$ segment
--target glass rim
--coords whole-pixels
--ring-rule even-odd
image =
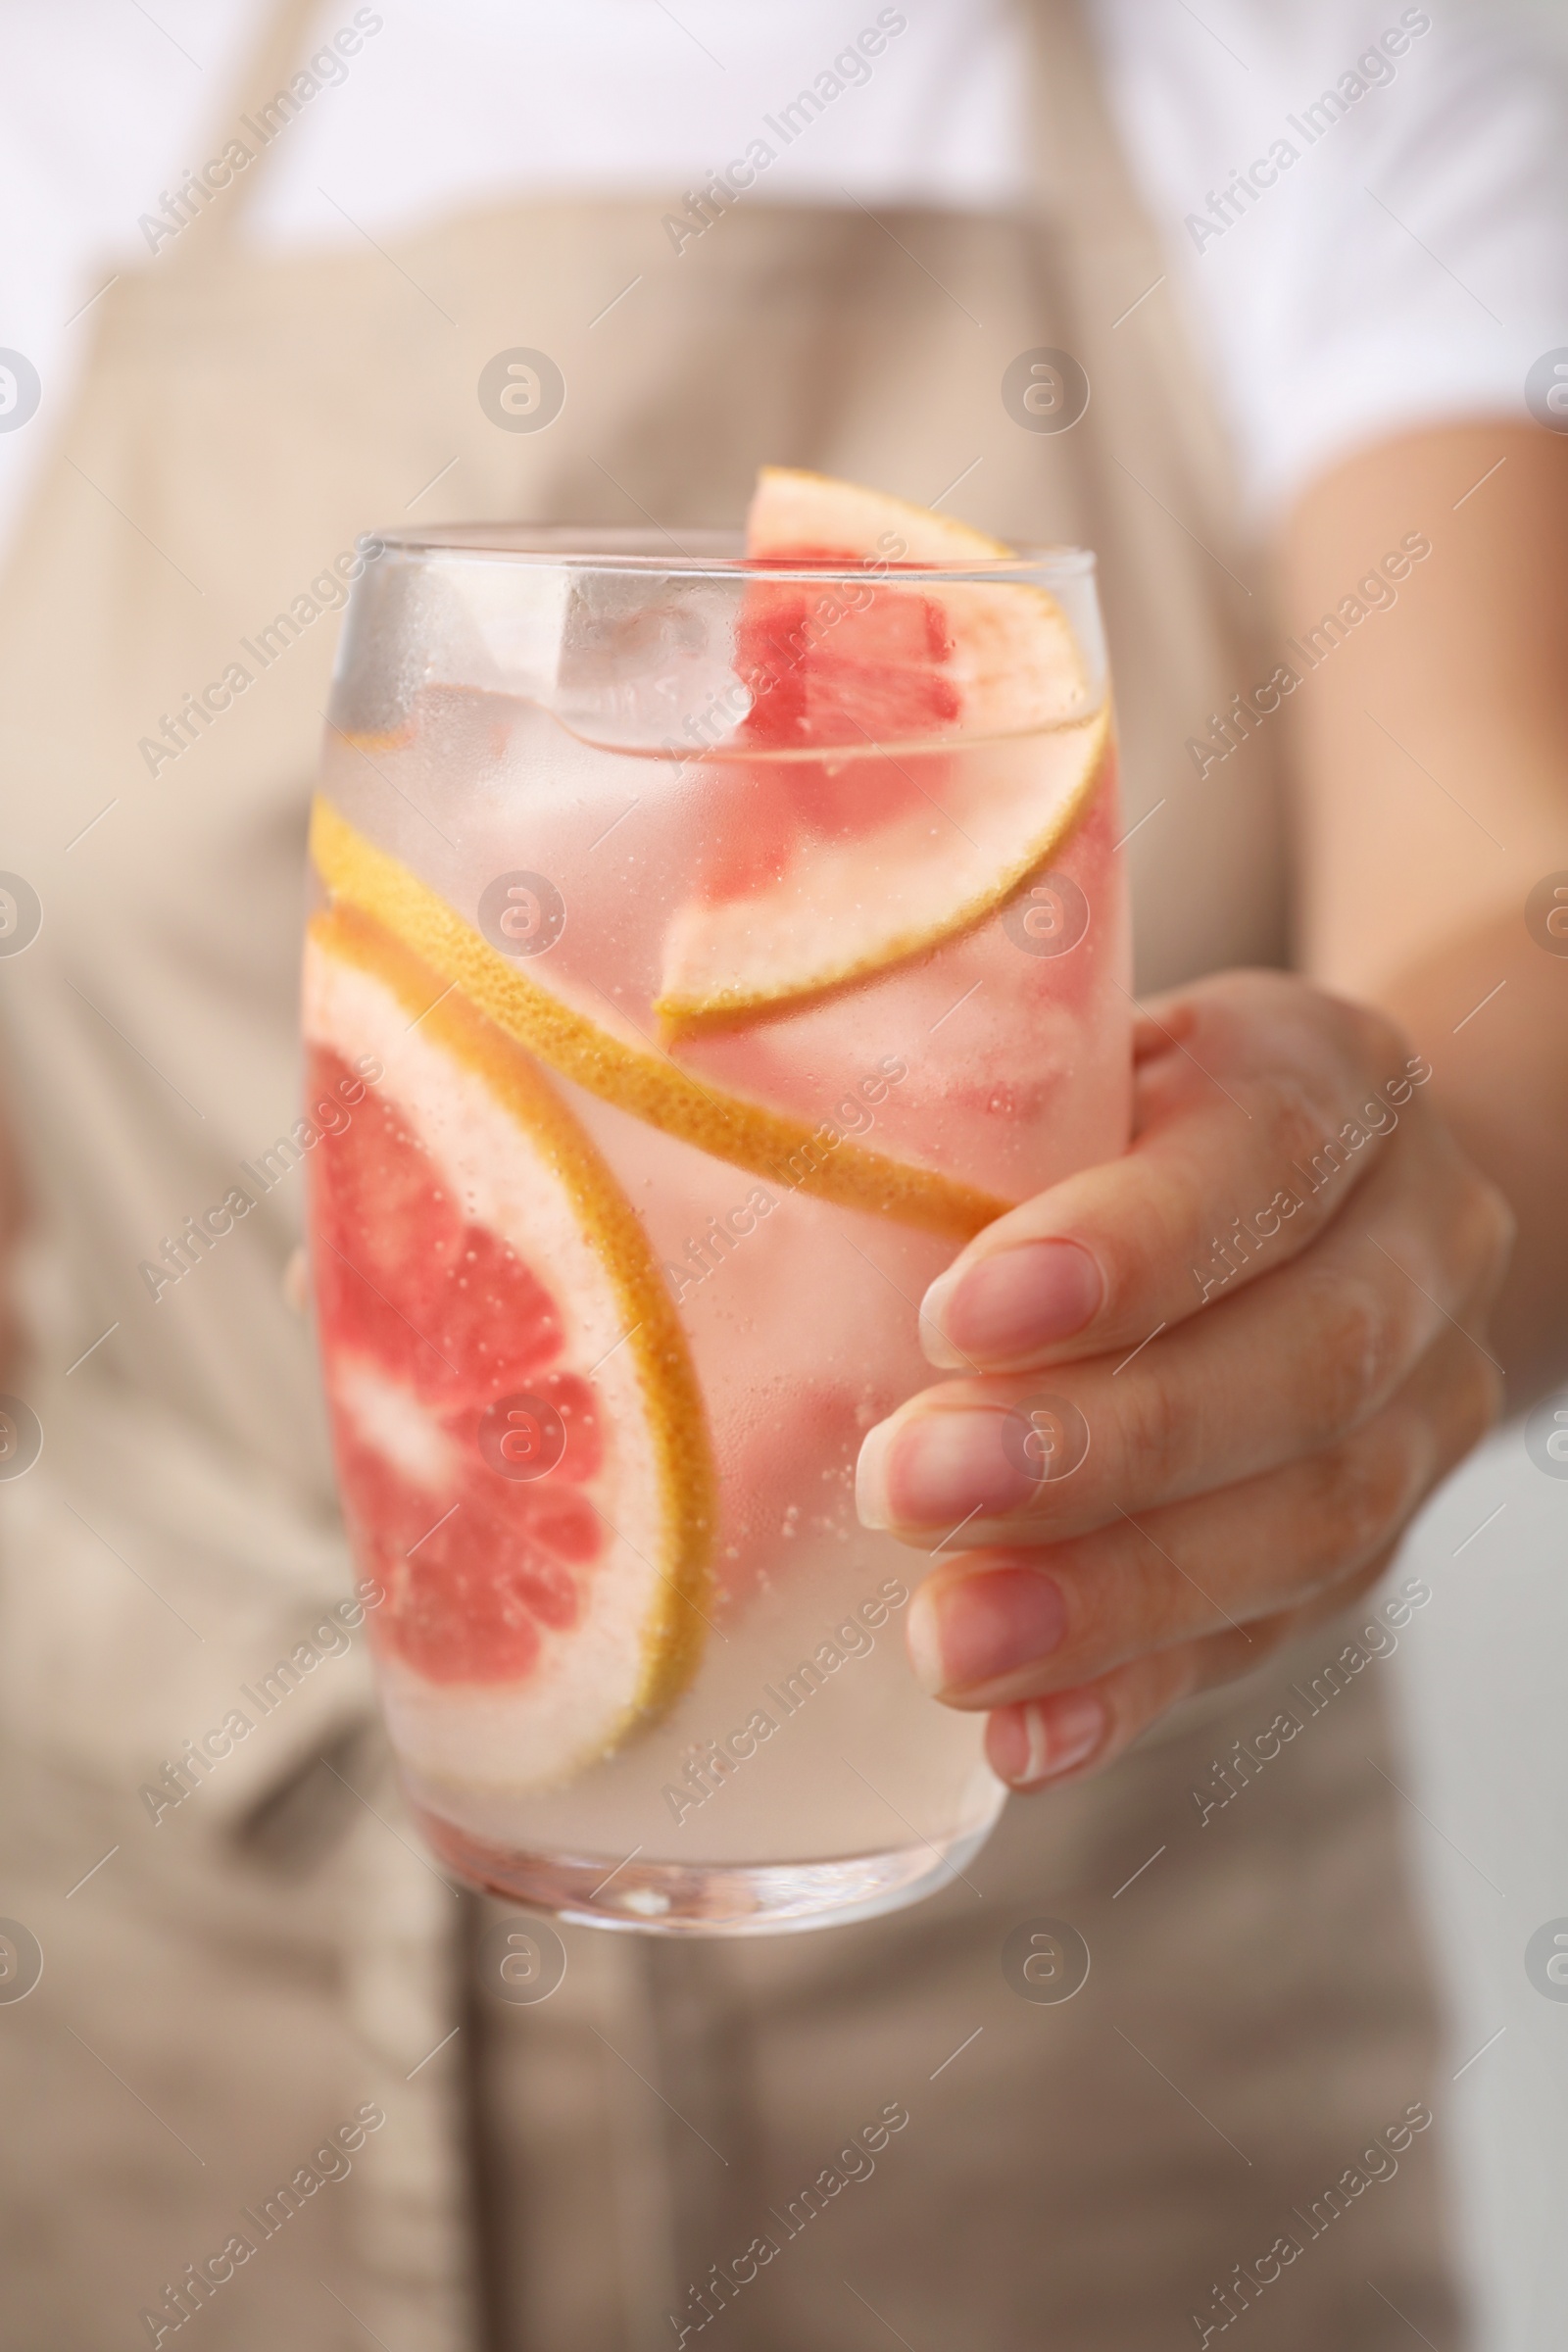
[[[740,529],[690,528],[676,534],[654,527],[538,525],[522,521],[393,527],[370,534],[382,550],[409,556],[461,556],[532,565],[681,578],[760,578],[826,583],[863,579],[869,571],[901,579],[1076,579],[1095,574],[1094,551],[1067,545],[1026,546],[987,559],[925,564],[876,556],[806,562],[747,559]]]

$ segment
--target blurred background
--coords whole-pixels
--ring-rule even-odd
[[[1516,1424],[1488,1444],[1427,1512],[1410,1535],[1408,1566],[1431,1581],[1435,1598],[1392,1662],[1401,1734],[1410,1748],[1410,1826],[1450,2016],[1458,2208],[1478,2320],[1477,2343],[1488,2352],[1521,2352],[1568,2337],[1568,2269],[1550,2249],[1568,2186],[1568,2002],[1548,2001],[1525,1972],[1525,1946],[1542,1924],[1568,1915],[1568,1757],[1562,1726],[1568,1644],[1568,1483],[1544,1480]],[[1568,7],[1563,0],[1527,0],[1531,19],[1568,66]]]
[[[1564,1754],[1562,1690],[1568,1664],[1568,1480],[1544,1477],[1516,1423],[1480,1450],[1416,1525],[1402,1566],[1429,1579],[1434,1600],[1413,1621],[1391,1666],[1409,1761],[1409,1822],[1449,2017],[1450,2160],[1455,2164],[1464,2257],[1477,2302],[1479,2346],[1512,2352],[1562,2340],[1568,2322],[1568,2277],[1555,2249],[1568,2175],[1568,2000],[1544,1996],[1540,1966],[1527,1976],[1526,1948],[1543,1925],[1568,1917],[1568,1760]]]

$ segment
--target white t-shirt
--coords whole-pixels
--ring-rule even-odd
[[[1476,415],[1524,415],[1523,380],[1534,360],[1568,341],[1568,99],[1555,66],[1505,1],[1247,0],[1091,0],[1090,17],[1130,160],[1168,244],[1170,277],[1192,314],[1257,509],[1266,516],[1352,446],[1424,422]],[[1024,24],[1008,0],[323,0],[315,27],[319,86],[272,144],[247,232],[273,249],[382,241],[430,219],[526,194],[687,191],[760,143],[771,150],[741,202],[1013,208],[1027,190]],[[115,0],[0,1],[0,347],[22,351],[42,379],[36,416],[0,436],[0,553],[89,342],[95,292],[168,240],[165,197],[222,145],[221,111],[265,20],[265,0],[162,0],[154,13]]]

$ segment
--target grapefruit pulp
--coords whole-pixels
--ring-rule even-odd
[[[714,1485],[702,1401],[680,1323],[636,1216],[595,1147],[526,1053],[369,916],[345,905],[313,919],[306,954],[303,1010],[315,1100],[352,1103],[347,1125],[312,1151],[312,1246],[322,1355],[343,1506],[363,1570],[377,1577],[387,1596],[373,1616],[390,1718],[401,1755],[441,1777],[518,1788],[546,1786],[612,1751],[669,1705],[695,1673],[706,1628]]]

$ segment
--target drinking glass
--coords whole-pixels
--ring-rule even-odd
[[[951,1882],[984,1841],[1004,1798],[982,1754],[983,1720],[923,1696],[904,1655],[903,1619],[926,1557],[857,1522],[853,1473],[862,1435],[933,1377],[919,1343],[920,1298],[964,1241],[1004,1206],[1125,1148],[1130,1110],[1128,946],[1106,663],[1090,555],[1056,548],[972,565],[748,562],[735,536],[471,527],[387,534],[354,590],[334,684],[316,816],[304,990],[313,1284],[344,1515],[367,1600],[378,1687],[404,1790],[433,1853],[457,1875],[535,1909],[615,1927],[704,1935],[802,1928],[883,1912]],[[1089,1435],[1044,1378],[1007,1426],[1036,1477],[1071,1477]],[[962,1547],[962,1528],[932,1531],[931,1553]]]

